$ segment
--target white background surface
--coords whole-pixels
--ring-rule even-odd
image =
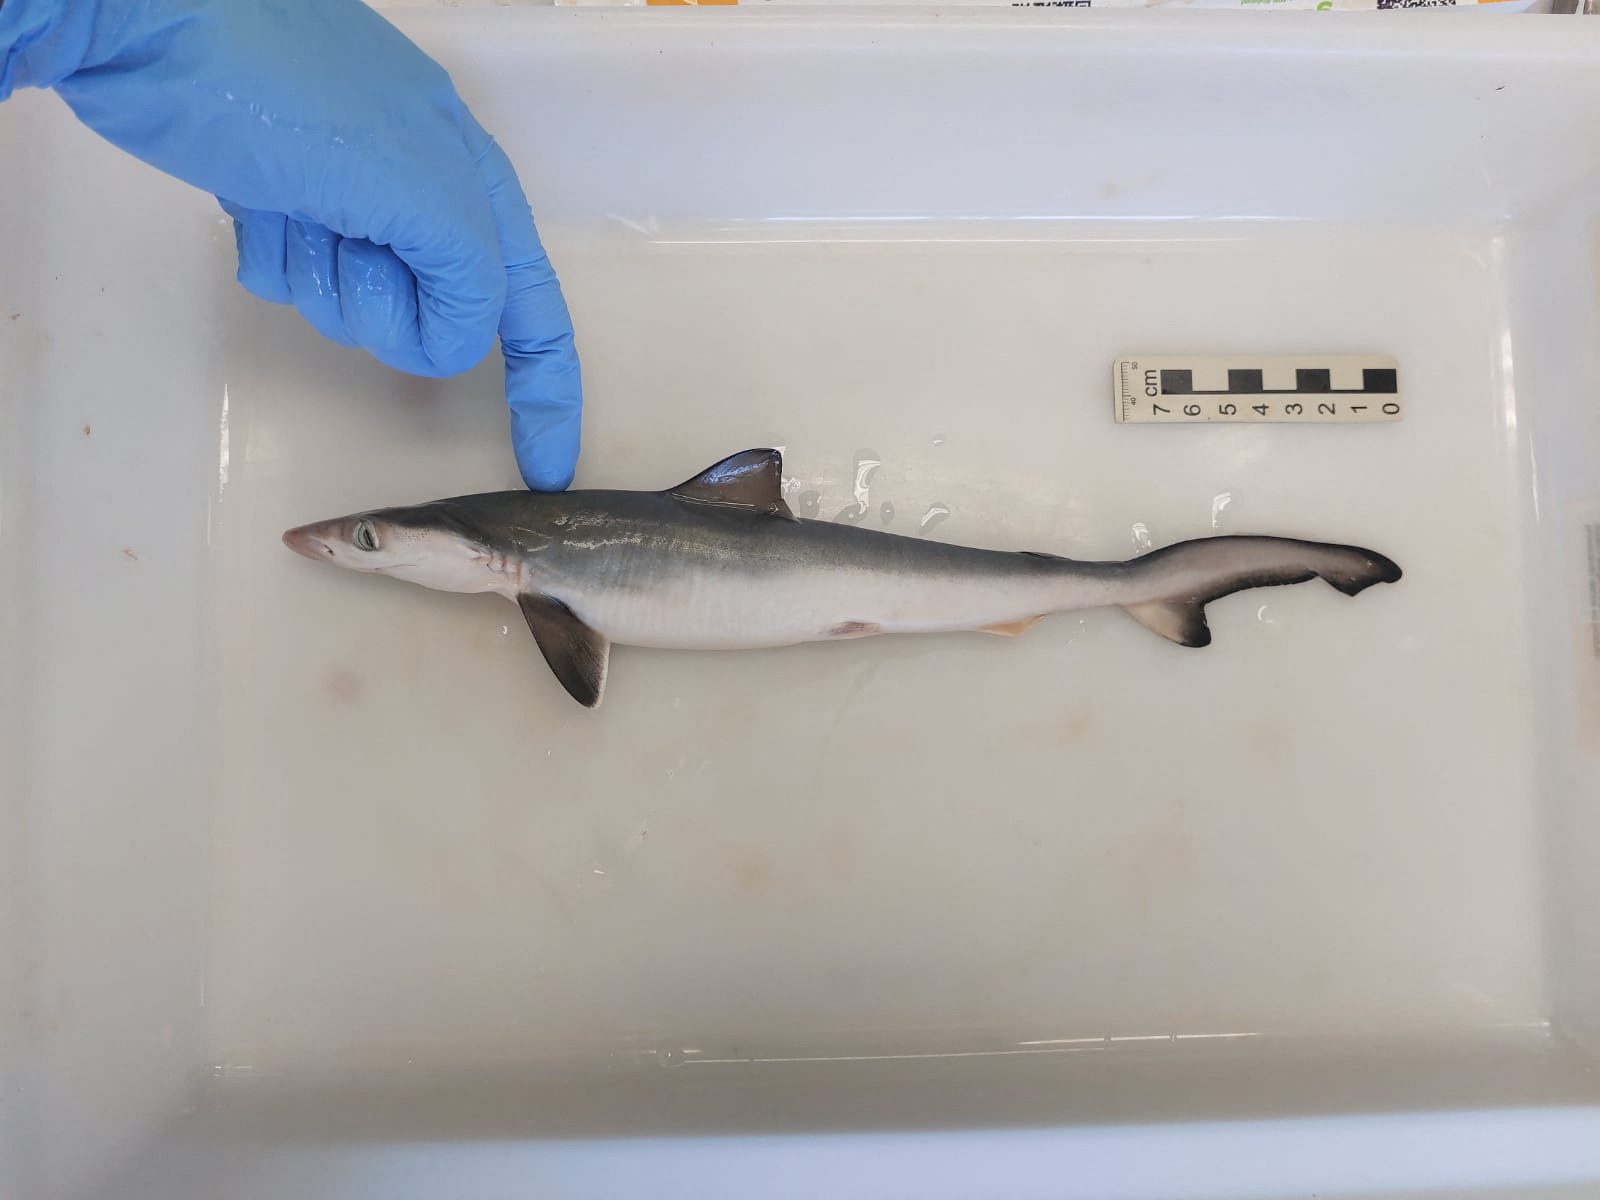
[[[617,650],[606,707],[584,713],[555,686],[509,605],[317,570],[277,544],[282,527],[354,509],[512,484],[494,364],[447,384],[397,378],[233,288],[230,235],[212,204],[114,154],[38,94],[5,106],[0,193],[0,450],[7,970],[5,1158],[17,1195],[114,1194],[399,1194],[393,1171],[422,1162],[489,1187],[536,1179],[567,1195],[602,1157],[634,1189],[669,1169],[739,1194],[740,1169],[896,1191],[850,1156],[894,1144],[688,1137],[966,1127],[943,1144],[1003,1191],[1060,1185],[1063,1155],[1087,1194],[1252,1194],[1568,1183],[1600,1174],[1587,1053],[1596,1036],[1594,759],[1584,753],[1570,512],[1594,496],[1596,45],[1585,28],[1531,24],[1112,19],[1032,13],[933,17],[493,12],[409,17],[522,168],[578,320],[591,404],[580,485],[658,487],[747,445],[784,445],[792,504],[834,517],[872,459],[865,522],[960,541],[1108,558],[1216,529],[1363,541],[1400,560],[1407,579],[1354,600],[1307,586],[1219,602],[1211,649],[1182,652],[1113,613],[1051,619],[1023,638],[890,639],[726,656]],[[1112,424],[1108,364],[1118,353],[1300,350],[1397,355],[1409,414],[1399,427],[1133,429]],[[1392,1148],[1436,1129],[1486,1150],[1448,1170]],[[1190,1164],[1167,1182],[1127,1172],[1127,1159]],[[961,1183],[931,1155],[913,1191]],[[1301,1148],[1267,1164],[1242,1144]],[[638,1133],[687,1141],[583,1142]],[[985,1137],[994,1124],[1054,1131]]]
[[[930,1051],[1042,1038],[1475,1027],[1541,1019],[1529,717],[1509,487],[1465,488],[1422,520],[1407,520],[1418,472],[1491,479],[1505,468],[1492,252],[1439,235],[1029,226],[1029,234],[897,223],[838,241],[813,224],[802,241],[768,241],[761,230],[559,238],[580,327],[627,332],[617,344],[585,338],[593,406],[585,482],[661,487],[745,445],[785,444],[797,504],[829,518],[852,506],[856,460],[883,461],[869,484],[867,526],[912,529],[935,504],[951,510],[937,537],[1100,558],[1131,555],[1135,521],[1159,544],[1223,529],[1376,544],[1406,566],[1408,579],[1353,603],[1328,588],[1254,593],[1217,605],[1213,650],[1185,654],[1114,612],[1054,619],[1012,644],[979,635],[716,656],[618,649],[605,708],[580,711],[553,682],[514,609],[306,568],[274,545],[283,527],[340,512],[473,490],[506,477],[497,412],[468,445],[441,397],[397,398],[376,367],[309,343],[287,311],[252,322],[259,357],[230,360],[230,478],[221,502],[224,755],[213,1023],[229,1064],[271,1067],[641,1050],[727,1055],[893,1044]],[[1403,428],[1130,429],[1112,424],[1108,364],[1119,341],[1205,346],[1219,296],[1255,343],[1342,323],[1344,348],[1381,344],[1406,362],[1413,415]],[[1340,313],[1366,279],[1381,281],[1359,322]],[[1459,337],[1481,351],[1430,360],[1426,347]],[[1305,281],[1332,279],[1350,291],[1304,297]]]

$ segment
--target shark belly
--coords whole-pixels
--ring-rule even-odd
[[[1070,582],[1040,573],[1017,575],[980,571],[880,569],[840,566],[830,569],[771,568],[680,570],[633,583],[608,584],[593,577],[583,583],[550,586],[547,591],[587,624],[614,643],[668,649],[752,649],[886,633],[929,633],[984,629],[1029,620],[1069,604],[1073,597]]]

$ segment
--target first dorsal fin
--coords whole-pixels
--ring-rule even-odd
[[[745,509],[791,520],[796,520],[782,497],[782,455],[776,449],[750,449],[728,457],[681,484],[668,490],[667,494],[681,500]]]

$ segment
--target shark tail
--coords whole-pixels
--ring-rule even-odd
[[[1124,565],[1126,588],[1134,597],[1119,604],[1132,618],[1157,634],[1185,647],[1203,647],[1212,641],[1204,610],[1208,603],[1242,590],[1291,584],[1320,578],[1350,597],[1375,584],[1400,580],[1401,568],[1386,556],[1366,548],[1267,536],[1224,536],[1183,542],[1151,552]]]

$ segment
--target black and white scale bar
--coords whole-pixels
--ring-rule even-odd
[[[1325,423],[1393,422],[1402,419],[1397,363],[1389,356],[1145,356],[1117,359],[1114,366],[1115,410],[1116,421],[1134,423],[1256,422]]]

